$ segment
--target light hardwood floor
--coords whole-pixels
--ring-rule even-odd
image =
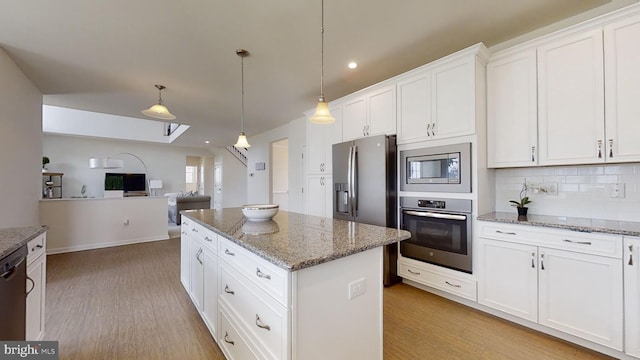
[[[60,359],[224,359],[179,281],[180,239],[47,256],[47,318],[45,340],[59,340]],[[505,321],[407,285],[398,284],[384,290],[384,360],[429,359],[607,359],[607,357]]]

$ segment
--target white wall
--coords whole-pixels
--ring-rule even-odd
[[[144,172],[144,168],[140,161],[129,155],[120,155],[115,157],[124,160],[124,167],[120,169],[89,169],[87,160],[92,157],[106,157],[123,152],[128,152],[136,155],[144,161],[148,170],[147,179],[161,179],[163,183],[163,189],[159,190],[159,194],[174,192],[185,191],[185,169],[187,156],[210,157],[213,153],[205,149],[181,147],[170,145],[91,138],[46,134],[42,138],[42,148],[43,154],[49,157],[51,162],[48,166],[49,171],[64,173],[63,180],[63,197],[67,198],[80,195],[80,191],[83,184],[87,185],[87,196],[102,198],[104,193],[104,173],[109,172]]]
[[[542,167],[496,170],[496,211],[516,212],[514,208],[509,206],[508,201],[512,199],[518,199],[522,184],[525,179],[529,183],[558,183],[558,195],[547,195],[529,192],[526,194],[534,201],[528,206],[531,214],[604,219],[623,221],[640,221],[640,163],[627,164],[576,166]],[[612,186],[617,183],[625,185],[625,198],[614,198],[610,196]]]
[[[288,211],[303,213],[303,195],[301,191],[303,186],[304,180],[302,176],[302,161],[301,159],[302,149],[306,141],[306,124],[304,118],[300,118],[261,134],[253,136],[248,139],[252,146],[249,150],[248,155],[247,203],[271,203],[271,172],[273,167],[270,161],[271,143],[283,139],[288,138],[289,148],[288,184],[289,192],[289,207]],[[255,165],[260,162],[266,163],[266,170],[262,171],[255,170]]]
[[[39,200],[41,196],[41,158],[42,154],[41,139],[42,105],[42,94],[21,71],[7,54],[0,47],[0,116],[0,228],[39,225]]]

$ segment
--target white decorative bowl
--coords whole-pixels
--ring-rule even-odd
[[[253,204],[249,205],[245,205],[242,207],[242,211],[245,217],[250,221],[266,221],[271,219],[277,213],[279,209],[279,205],[271,204],[259,205],[261,204]]]

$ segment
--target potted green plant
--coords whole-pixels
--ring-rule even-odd
[[[528,208],[529,207],[525,206],[533,202],[529,199],[529,198],[526,193],[527,189],[526,182],[525,182],[521,191],[519,201],[515,200],[510,200],[511,206],[515,206],[517,209],[519,217],[522,216],[522,217],[526,217],[527,216]]]
[[[42,158],[42,171],[43,173],[48,171],[46,167],[46,165],[50,163],[50,159],[48,157],[44,156]]]

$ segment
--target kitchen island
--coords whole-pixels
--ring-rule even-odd
[[[183,211],[181,258],[181,281],[227,359],[382,359],[382,298],[383,246],[410,238],[407,231],[280,211],[271,221],[257,222],[247,221],[239,208]]]

